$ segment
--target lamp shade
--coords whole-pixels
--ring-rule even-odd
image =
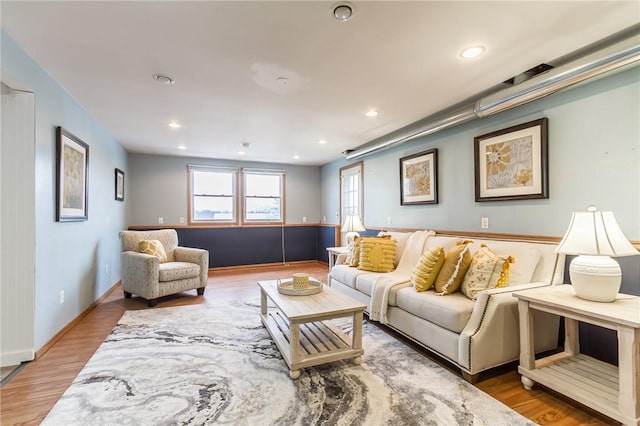
[[[640,254],[624,235],[618,225],[613,213],[609,211],[598,211],[591,205],[587,211],[574,212],[567,231],[556,250],[559,253],[575,255],[587,255],[620,257]]]
[[[343,232],[361,232],[366,230],[363,225],[358,215],[348,215],[345,219],[343,226],[341,230]]]

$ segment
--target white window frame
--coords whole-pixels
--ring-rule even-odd
[[[189,224],[197,225],[206,224],[211,225],[218,224],[223,225],[238,224],[238,168],[208,166],[188,165],[188,206]],[[194,216],[194,198],[198,196],[225,197],[229,196],[225,194],[194,194],[194,172],[227,173],[232,175],[232,219],[195,220]]]
[[[285,179],[286,173],[284,170],[268,169],[244,168],[242,170],[242,224],[260,224],[285,223]],[[246,184],[247,179],[246,178],[247,175],[260,175],[277,176],[280,178],[279,197],[271,197],[273,198],[279,198],[280,207],[280,217],[276,219],[247,219],[247,214],[246,210],[247,204],[247,198],[256,196],[247,193]],[[258,198],[270,198],[270,197],[256,197]]]
[[[363,224],[364,222],[364,186],[363,161],[340,168],[340,225],[341,227],[347,215],[354,214],[358,214]]]

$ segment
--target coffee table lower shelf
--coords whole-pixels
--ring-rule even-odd
[[[307,322],[298,324],[294,323],[290,324],[278,309],[272,309],[265,315],[261,315],[262,322],[276,344],[290,370],[291,379],[297,379],[300,375],[300,369],[313,366],[350,358],[355,365],[360,364],[363,349],[353,349],[352,344],[352,339],[338,328],[327,321]]]

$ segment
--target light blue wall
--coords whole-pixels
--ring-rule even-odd
[[[4,72],[31,89],[35,94],[36,119],[35,139],[36,206],[35,289],[35,349],[39,349],[59,331],[102,295],[120,279],[120,265],[118,231],[125,228],[125,203],[114,201],[114,169],[119,168],[127,172],[127,153],[117,141],[78,104],[60,85],[8,36],[1,32],[1,64]],[[56,143],[55,132],[56,126],[61,126],[74,134],[89,145],[89,172],[88,221],[61,223],[55,221],[55,210]],[[65,292],[64,304],[58,303],[61,289]]]
[[[486,231],[480,228],[481,217],[489,217],[489,232],[552,236],[562,236],[569,222],[572,211],[585,209],[588,204],[596,204],[600,210],[613,210],[626,237],[640,241],[640,66],[631,69],[573,88],[509,111],[428,136],[364,158],[364,223],[370,227],[387,227],[387,218],[391,217],[393,227],[422,228],[476,232]],[[549,199],[542,200],[475,202],[474,189],[474,137],[546,116],[549,121]],[[399,158],[432,148],[438,148],[439,205],[400,206]],[[348,164],[344,159],[322,166],[322,213],[329,223],[338,223],[335,215],[339,208],[339,168]]]
[[[128,175],[130,195],[134,201],[129,204],[128,223],[132,225],[158,225],[158,218],[162,216],[165,226],[180,225],[179,218],[183,217],[187,222],[188,180],[187,168],[188,164],[214,166],[259,168],[285,170],[286,174],[285,181],[285,220],[287,224],[303,224],[303,217],[307,217],[307,223],[315,223],[319,222],[320,202],[318,191],[320,184],[320,168],[315,166],[302,166],[279,164],[257,163],[198,158],[164,156],[143,154],[130,154],[129,159],[130,171]]]

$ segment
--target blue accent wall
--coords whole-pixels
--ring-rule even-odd
[[[211,268],[247,265],[319,260],[319,254],[320,250],[326,253],[326,249],[318,245],[319,226],[287,226],[283,228],[270,226],[266,227],[201,228],[177,228],[180,246],[200,248],[208,250],[210,255],[209,264]],[[283,240],[285,249],[283,258]]]

